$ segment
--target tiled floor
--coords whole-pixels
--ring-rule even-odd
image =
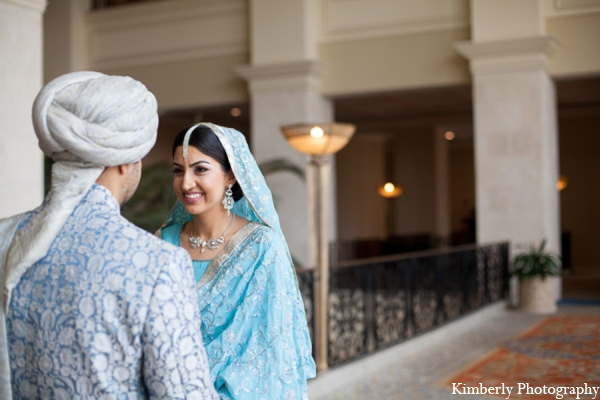
[[[311,400],[323,400],[354,399],[367,400],[400,399],[467,400],[490,397],[485,396],[453,395],[450,387],[441,386],[441,382],[480,358],[495,348],[496,344],[520,334],[547,316],[522,313],[508,308],[505,302],[498,302],[435,330],[383,351],[349,364],[319,374],[317,378],[309,382],[309,396]],[[559,314],[573,315],[578,314],[591,314],[600,315],[600,302],[564,302],[559,307]]]

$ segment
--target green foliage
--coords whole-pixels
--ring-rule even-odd
[[[516,256],[513,262],[514,267],[511,276],[517,276],[520,281],[527,278],[541,277],[543,280],[547,276],[557,276],[561,274],[561,264],[562,260],[560,256],[553,252],[545,250],[547,241],[545,238],[537,248],[534,244],[530,244],[528,251],[520,254]]]
[[[176,197],[172,187],[173,177],[170,163],[164,162],[160,162],[143,169],[142,176],[137,191],[132,197],[123,211],[123,216],[139,227],[152,233],[159,229],[166,219],[169,212],[176,201]]]

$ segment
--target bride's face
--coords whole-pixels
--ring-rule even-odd
[[[185,208],[187,212],[193,215],[201,214],[211,210],[226,212],[221,204],[228,186],[235,183],[232,172],[225,173],[222,169],[220,163],[212,157],[206,155],[196,148],[192,146],[188,147],[187,159],[183,159],[183,147],[181,146],[176,149],[172,166],[173,178],[173,188],[178,198]]]

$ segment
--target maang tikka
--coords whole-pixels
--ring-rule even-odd
[[[230,215],[230,211],[233,207],[234,203],[232,188],[232,184],[229,184],[228,188],[225,193],[225,196],[222,202],[223,205],[225,210],[227,211],[227,215]]]

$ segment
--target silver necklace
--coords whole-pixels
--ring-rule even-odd
[[[217,238],[211,238],[207,241],[203,241],[199,236],[193,236],[194,232],[194,224],[192,220],[192,231],[188,239],[191,247],[194,249],[201,248],[201,253],[203,253],[206,248],[213,251],[217,249],[220,244],[224,243],[224,237],[230,228],[232,224],[235,219],[236,214],[233,212],[233,217],[225,230],[221,236]]]

